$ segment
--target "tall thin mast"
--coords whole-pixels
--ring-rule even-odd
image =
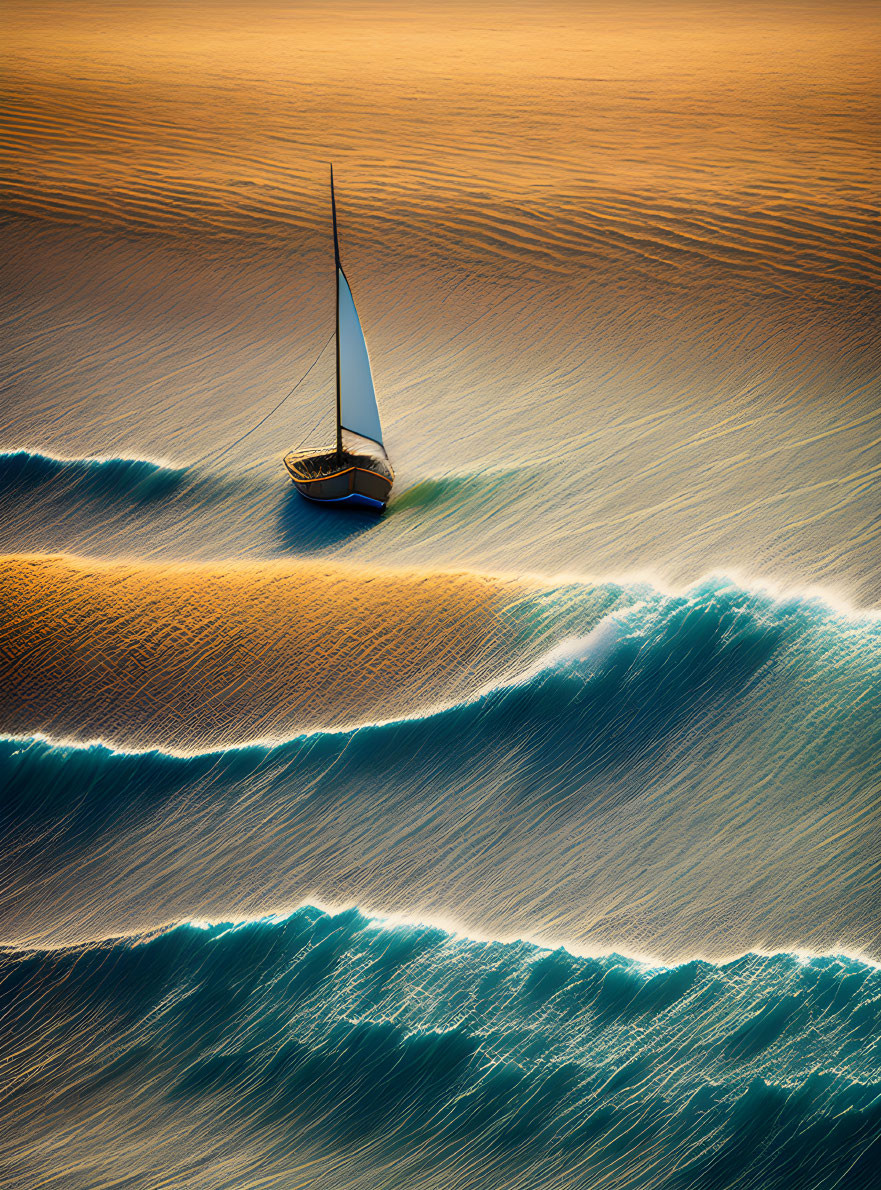
[[[340,261],[333,179],[333,168],[331,163],[330,176],[333,228],[335,265],[335,285],[336,303],[335,308],[336,344],[336,450],[338,459],[342,456],[341,390],[340,381],[340,328],[339,305],[339,285]]]

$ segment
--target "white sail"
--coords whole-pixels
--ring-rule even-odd
[[[366,343],[350,289],[342,269],[338,267],[340,420],[342,428],[382,445],[382,434]]]

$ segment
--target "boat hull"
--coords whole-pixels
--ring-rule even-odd
[[[395,474],[386,460],[372,455],[344,450],[341,455],[334,451],[316,453],[290,453],[284,457],[284,463],[298,492],[306,499],[318,503],[367,507],[380,512],[386,507]]]

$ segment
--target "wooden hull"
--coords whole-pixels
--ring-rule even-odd
[[[344,450],[340,456],[335,450],[316,453],[290,453],[284,457],[284,463],[298,492],[306,499],[320,503],[358,505],[382,511],[387,503],[394,478],[394,472],[386,460],[370,455]]]

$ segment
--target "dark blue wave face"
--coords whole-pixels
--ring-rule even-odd
[[[880,622],[840,617],[809,601],[784,602],[730,585],[707,583],[684,596],[650,594],[606,618],[591,634],[560,646],[544,665],[475,700],[426,717],[189,757],[7,739],[0,748],[9,824],[2,908],[8,938],[66,941],[146,929],[184,917],[267,912],[314,897],[327,902],[352,901],[376,910],[445,917],[504,936],[547,936],[670,957],[792,947],[875,949],[878,944],[879,869],[872,861],[881,750]],[[577,595],[570,591],[557,602],[566,623],[577,622]],[[538,600],[537,620],[551,614]]]
[[[524,943],[476,942],[428,926],[383,924],[351,910],[335,914],[304,907],[283,920],[174,929],[151,940],[134,939],[57,952],[6,953],[0,966],[5,1095],[0,1117],[3,1168],[32,1186],[49,1172],[74,1188],[110,1183],[211,1187],[240,1182],[326,1187],[378,1184],[398,1187],[595,1186],[685,1187],[836,1187],[845,1168],[849,1187],[873,1186],[881,1134],[877,1053],[871,1044],[881,1024],[881,975],[876,967],[845,957],[748,956],[721,964],[695,960],[676,967],[652,967],[618,955],[589,959]]]
[[[275,462],[264,459],[263,475],[230,474],[194,463],[179,466],[140,458],[60,458],[28,450],[0,452],[0,495],[5,513],[0,530],[0,552],[76,552],[101,556],[134,553],[141,557],[160,556],[182,557],[217,556],[219,541],[232,556],[287,555],[293,550],[305,553],[331,550],[377,527],[376,519],[363,512],[329,521],[296,496],[281,463],[281,444]]]
[[[0,453],[0,1190],[876,1190],[881,1126],[881,618],[877,165],[877,2],[373,3],[11,0],[3,23],[1,109],[14,125],[0,231],[4,291]],[[333,152],[340,250],[370,352],[383,436],[396,476],[386,514],[310,505],[293,490],[282,456],[335,442],[334,247],[326,160]],[[875,615],[835,611],[804,594],[817,587]],[[767,582],[802,595],[789,600],[754,589]],[[407,611],[403,567],[420,595]]]

